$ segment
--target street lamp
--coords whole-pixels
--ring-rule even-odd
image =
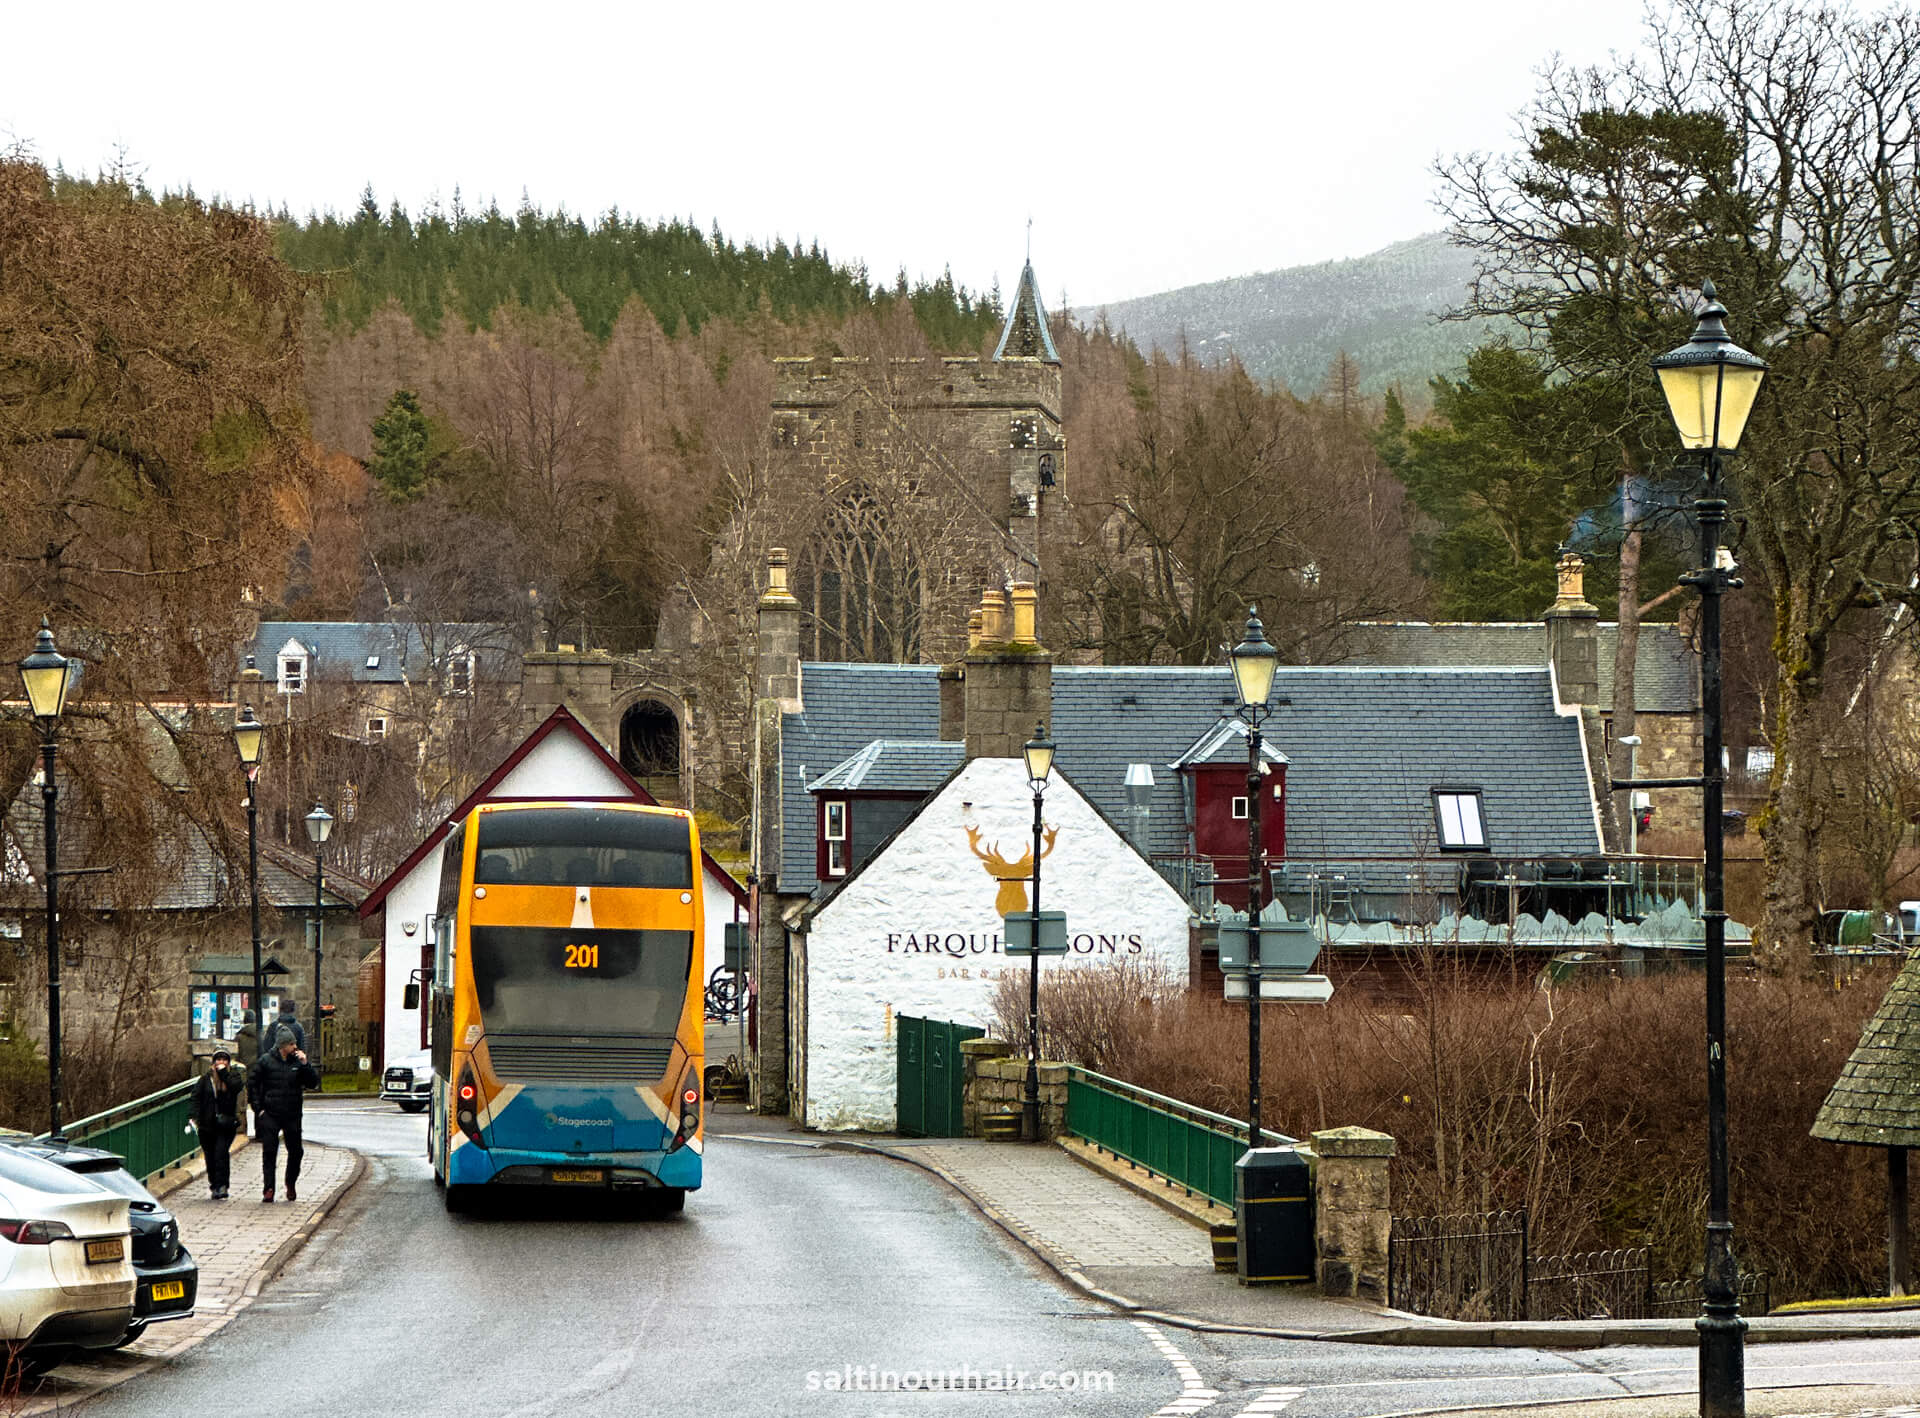
[[[57,650],[48,620],[43,617],[34,648],[18,665],[32,715],[41,733],[47,973],[49,1136],[62,1138],[61,1099],[61,1044],[59,919],[57,892],[56,747],[58,726],[80,663],[62,656]]]
[[[1033,821],[1031,923],[1031,938],[1029,944],[1029,1048],[1023,1107],[1023,1134],[1025,1141],[1036,1142],[1041,1140],[1038,1064],[1038,964],[1041,947],[1040,892],[1043,828],[1043,794],[1053,763],[1056,746],[1047,736],[1044,724],[1037,724],[1034,737],[1022,747],[1025,767],[1033,797]]]
[[[256,787],[264,725],[256,718],[251,705],[242,705],[231,734],[247,783],[246,809],[248,828],[248,874],[251,926],[253,978],[252,1001],[259,1045],[267,1040],[263,1002],[264,994],[258,880]],[[242,1066],[250,1067],[255,1060],[242,1060]]]
[[[313,1055],[324,1064],[325,1054],[321,1046],[320,1032],[323,1026],[321,1010],[322,950],[323,852],[335,819],[318,801],[304,820],[307,836],[313,847],[315,863],[313,986]]]
[[[1699,780],[1629,782],[1629,787],[1699,786],[1703,796],[1704,876],[1703,920],[1706,956],[1709,1201],[1703,1281],[1703,1312],[1698,1321],[1700,1411],[1704,1418],[1740,1418],[1744,1413],[1744,1321],[1738,1313],[1738,1281],[1729,1211],[1725,1036],[1725,948],[1722,726],[1721,595],[1741,585],[1719,543],[1729,507],[1721,484],[1722,455],[1735,451],[1768,368],[1765,361],[1732,343],[1724,326],[1725,310],[1709,280],[1701,288],[1705,303],[1688,343],[1651,361],[1684,446],[1704,453],[1704,487],[1693,503],[1700,534],[1699,568],[1680,578],[1701,594],[1702,770]]]
[[[1269,702],[1278,662],[1278,650],[1267,640],[1255,606],[1250,608],[1244,640],[1229,653],[1239,703],[1237,713],[1248,726],[1248,775],[1247,780],[1249,835],[1248,882],[1248,961],[1249,1149],[1262,1146],[1261,1109],[1261,919],[1265,861],[1262,821],[1263,778],[1261,720],[1271,713]]]

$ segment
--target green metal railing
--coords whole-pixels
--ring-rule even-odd
[[[190,1079],[67,1125],[64,1132],[69,1141],[116,1153],[125,1158],[128,1172],[145,1181],[199,1152],[198,1134],[188,1129],[195,1079]]]
[[[1248,1124],[1073,1065],[1069,1070],[1066,1131],[1101,1150],[1129,1161],[1184,1188],[1189,1195],[1198,1194],[1226,1207],[1234,1206],[1234,1165],[1247,1149]],[[1262,1128],[1264,1146],[1292,1145],[1296,1140]]]

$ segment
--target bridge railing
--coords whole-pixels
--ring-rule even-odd
[[[1067,1131],[1103,1151],[1126,1160],[1183,1188],[1190,1195],[1200,1195],[1228,1208],[1234,1205],[1234,1165],[1247,1149],[1248,1124],[1073,1065],[1068,1075]],[[1263,1146],[1285,1146],[1296,1140],[1262,1128]]]
[[[69,1141],[123,1155],[129,1172],[144,1182],[197,1154],[199,1150],[198,1135],[187,1127],[191,1116],[191,1102],[196,1080],[190,1079],[66,1125],[64,1132]]]

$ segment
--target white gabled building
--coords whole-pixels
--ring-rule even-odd
[[[382,913],[382,1056],[375,1069],[384,1068],[384,1058],[425,1047],[424,1012],[404,1007],[405,985],[430,962],[424,920],[434,908],[445,840],[453,825],[482,803],[557,799],[579,801],[656,803],[654,799],[571,713],[559,706],[450,813],[366,899],[359,911],[363,918]],[[747,892],[708,855],[703,855],[708,965],[719,964],[725,924],[746,919]]]
[[[1030,961],[1005,956],[1002,937],[1004,912],[1030,907],[1033,799],[1021,759],[974,758],[957,769],[913,811],[877,852],[852,870],[808,916],[797,953],[804,981],[798,1093],[804,1100],[803,1121],[812,1128],[893,1131],[896,1121],[896,1018],[902,1014],[984,1026],[992,1022],[995,994],[1009,971],[1025,981]],[[1066,956],[1041,958],[1042,975],[1127,960],[1153,963],[1172,984],[1185,985],[1189,967],[1189,908],[1186,898],[1058,771],[1045,787],[1040,909],[1065,912],[1069,944]]]

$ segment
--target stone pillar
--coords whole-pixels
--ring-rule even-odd
[[[1038,642],[1035,630],[1036,591],[1031,583],[1018,583],[1011,590],[1012,607],[1002,592],[989,591],[982,597],[979,640],[971,638],[963,676],[965,757],[1017,758],[1038,723],[1051,726],[1051,655]]]
[[[782,784],[780,756],[782,715],[801,711],[800,605],[787,586],[787,551],[775,547],[768,554],[768,585],[757,606],[757,647],[753,725],[753,792],[751,857],[753,962],[756,984],[755,1104],[761,1114],[786,1113],[789,1099],[790,1000],[787,939],[779,901]]]
[[[963,1094],[962,1133],[969,1137],[981,1136],[980,1118],[985,1113],[1001,1111],[995,1104],[998,1098],[989,1098],[982,1067],[1011,1054],[1011,1046],[1007,1041],[989,1037],[981,1037],[962,1041],[959,1046],[963,1070]]]
[[[1391,1227],[1390,1163],[1398,1148],[1393,1137],[1356,1126],[1312,1133],[1312,1146],[1318,1158],[1315,1211],[1317,1263],[1320,1290],[1325,1295],[1363,1299],[1385,1304],[1388,1293],[1389,1240]]]
[[[1553,669],[1558,702],[1564,706],[1580,705],[1595,706],[1600,702],[1597,645],[1598,610],[1584,599],[1584,560],[1578,554],[1566,549],[1557,563],[1558,585],[1556,599],[1545,614],[1549,659]]]

